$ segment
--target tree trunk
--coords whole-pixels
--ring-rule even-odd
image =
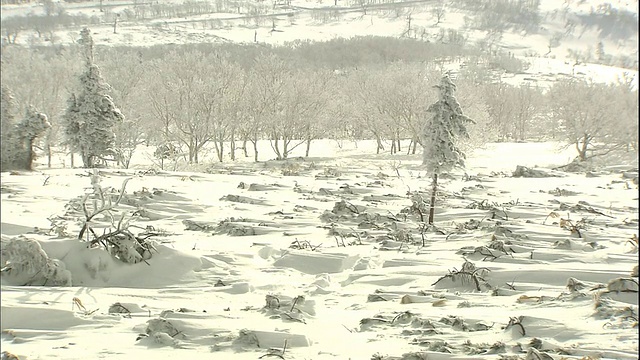
[[[189,158],[189,164],[192,164],[193,162],[194,155],[193,142],[191,139],[190,142],[188,146]]]
[[[311,143],[312,141],[313,140],[309,138],[308,140],[307,138],[306,144],[305,157],[309,157]]]
[[[90,168],[94,167],[93,160],[93,156],[91,155],[82,154],[82,156],[83,166],[86,168]]]
[[[416,138],[413,142],[412,154],[414,155],[416,154],[417,146],[418,142]]]
[[[236,149],[235,138],[235,129],[232,128],[230,136],[230,155],[231,161],[235,161],[236,160],[235,153]]]
[[[33,150],[33,139],[28,139],[27,142],[27,155],[25,161],[25,169],[31,171],[33,168],[33,162],[35,159],[35,153]]]
[[[289,152],[288,146],[290,142],[290,140],[287,140],[286,137],[283,137],[283,146],[282,159],[285,160],[288,158]]]
[[[72,151],[70,154],[70,161],[71,159],[70,166],[72,168],[74,168],[74,155]]]
[[[271,145],[272,143],[272,147],[276,155],[276,159],[278,160],[282,160],[282,155],[280,151],[279,144],[279,138],[278,136],[274,136],[274,140],[272,140]]]
[[[258,141],[259,140],[255,139],[250,141],[253,143],[254,151],[254,161],[257,162],[258,162]]]
[[[587,153],[589,138],[588,140],[588,135],[584,135],[583,139],[582,137],[582,142],[578,141],[576,141],[576,149],[578,152],[580,161],[586,161],[587,159]]]
[[[224,158],[224,141],[222,140],[220,140],[216,142],[216,147],[215,145],[216,150],[216,154],[220,163],[222,163]]]
[[[434,174],[433,176],[432,191],[430,205],[428,222],[431,226],[433,223],[435,212],[435,205],[437,189],[437,174]]]
[[[400,135],[398,134],[396,134],[397,148],[397,152],[401,152],[402,151],[401,148],[401,142]]]
[[[46,148],[47,156],[47,164],[48,168],[51,168],[52,166],[52,149],[50,144],[47,144]]]
[[[376,138],[377,145],[376,154],[380,154],[380,151],[381,149],[384,150],[384,146],[383,145],[380,136],[376,134],[375,136]]]
[[[244,156],[245,158],[249,157],[247,147],[248,138],[247,140],[246,136],[243,140],[243,146]]]
[[[220,142],[220,155],[219,162],[223,162],[224,158],[224,140],[221,138],[219,142]]]

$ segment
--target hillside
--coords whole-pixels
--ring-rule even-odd
[[[375,35],[416,38],[436,42],[458,41],[462,44],[479,44],[488,51],[510,53],[520,57],[554,59],[572,63],[588,62],[638,70],[638,1],[561,1],[554,0],[532,1],[470,1],[466,0],[386,1],[361,0],[273,1],[160,1],[152,2],[124,1],[84,2],[52,2],[2,5],[3,43],[12,42],[24,44],[68,43],[76,38],[80,27],[91,26],[97,44],[142,46],[173,43],[234,42],[281,44],[297,40],[323,40],[361,35]]]

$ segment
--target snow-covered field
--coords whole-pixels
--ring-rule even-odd
[[[156,229],[156,249],[149,260],[128,266],[77,239],[80,213],[64,205],[92,189],[87,169],[43,169],[29,173],[2,173],[2,241],[20,235],[37,240],[49,257],[60,259],[71,273],[73,287],[21,286],[16,273],[2,276],[1,349],[25,359],[249,359],[268,358],[303,359],[636,359],[638,351],[638,277],[631,274],[638,261],[638,189],[626,167],[612,167],[586,175],[547,171],[553,177],[535,178],[511,177],[517,165],[549,168],[567,163],[574,155],[571,150],[559,151],[557,144],[491,144],[469,156],[466,171],[443,181],[436,211],[435,231],[421,231],[419,214],[411,210],[412,199],[428,198],[429,182],[417,156],[374,155],[374,143],[322,141],[308,159],[293,158],[285,162],[239,162],[211,165],[208,173],[144,172],[152,166],[141,153],[131,170],[101,169],[102,186],[118,188],[130,177],[119,211],[140,214],[131,223],[133,232]],[[63,236],[46,231],[52,226],[47,218],[54,219]],[[107,222],[99,218],[92,223],[98,233]]]

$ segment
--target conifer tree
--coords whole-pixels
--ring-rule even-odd
[[[427,111],[432,115],[425,124],[423,131],[423,164],[432,178],[432,190],[428,223],[433,225],[436,195],[438,187],[438,175],[451,170],[456,167],[464,167],[465,154],[457,145],[457,140],[461,137],[469,137],[466,126],[476,122],[464,115],[460,105],[454,95],[456,86],[447,74],[441,78],[440,84],[434,86],[439,91],[439,100],[430,106]]]
[[[79,152],[85,167],[93,167],[97,165],[95,160],[102,159],[106,156],[114,155],[112,148],[115,140],[114,127],[123,121],[124,117],[109,95],[110,87],[103,79],[99,68],[93,61],[94,43],[88,28],[84,28],[81,32],[80,44],[82,48],[86,66],[84,72],[79,76],[80,88],[77,94],[72,94],[68,102],[67,108],[63,117],[66,142],[72,152]]]
[[[0,119],[1,123],[0,136],[1,158],[0,167],[3,171],[11,169],[13,167],[13,163],[15,159],[15,150],[13,138],[14,132],[14,114],[15,104],[13,96],[10,90],[4,85],[2,85],[0,91]]]
[[[36,139],[42,135],[50,126],[46,115],[37,111],[34,107],[28,106],[26,110],[25,116],[20,123],[15,123],[14,111],[15,105],[12,94],[7,87],[2,86],[1,93],[1,119],[2,127],[0,131],[1,137],[1,163],[0,168],[3,170],[32,170],[32,165],[35,158],[34,148]]]
[[[32,106],[28,106],[25,113],[25,117],[22,122],[17,125],[17,137],[19,140],[20,157],[19,161],[23,164],[21,167],[27,170],[32,170],[33,162],[36,158],[34,150],[35,140],[46,132],[51,126],[46,115],[38,111]]]

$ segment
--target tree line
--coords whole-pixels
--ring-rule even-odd
[[[203,162],[203,151],[213,149],[217,161],[232,161],[240,156],[253,157],[256,162],[267,157],[258,152],[258,141],[269,140],[275,159],[286,159],[295,148],[303,147],[308,154],[314,140],[322,138],[345,139],[375,139],[378,151],[415,153],[422,145],[422,128],[430,105],[437,100],[438,94],[435,88],[449,65],[459,62],[464,65],[455,75],[457,97],[465,106],[465,114],[477,122],[469,131],[468,147],[487,141],[563,140],[575,146],[580,159],[619,149],[638,149],[637,92],[627,77],[613,84],[601,84],[569,77],[559,80],[549,89],[529,85],[513,86],[500,81],[500,74],[513,67],[514,58],[506,55],[489,56],[470,45],[463,47],[405,39],[365,37],[317,42],[298,41],[280,46],[266,46],[258,44],[225,44],[169,45],[149,47],[91,47],[91,55],[87,52],[90,33],[87,29],[75,46],[24,47],[8,45],[2,53],[2,126],[12,130],[17,127],[19,113],[28,109],[47,116],[49,126],[31,141],[34,148],[50,159],[57,151],[80,155],[84,166],[93,166],[102,161],[110,161],[127,168],[136,149],[143,144],[157,146],[160,160],[183,155],[190,164]],[[93,134],[99,141],[78,135],[83,121],[99,131]],[[3,160],[3,170],[16,165]],[[88,145],[101,148],[89,152]]]

